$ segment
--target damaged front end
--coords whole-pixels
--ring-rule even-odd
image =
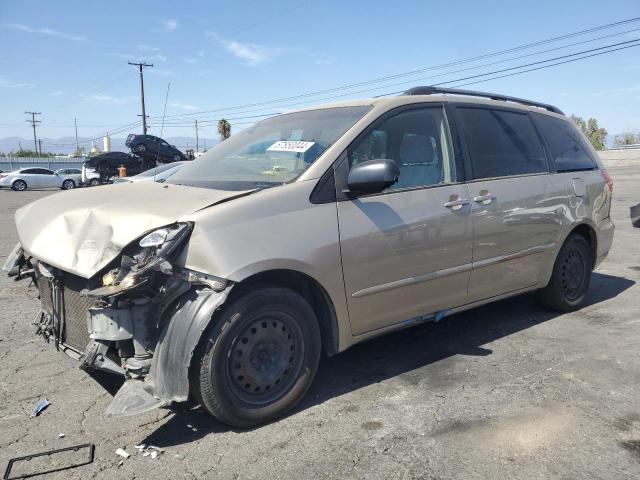
[[[153,231],[124,248],[120,256],[104,269],[88,280],[27,256],[18,246],[7,260],[4,269],[10,276],[33,278],[40,295],[41,309],[36,320],[37,332],[68,355],[79,360],[81,368],[89,372],[100,370],[125,376],[126,380],[106,411],[109,416],[132,415],[175,402],[186,401],[189,395],[189,365],[202,333],[209,323],[215,310],[223,303],[230,287],[225,280],[185,269],[175,265],[175,260],[186,245],[192,229],[192,223],[177,223]]]

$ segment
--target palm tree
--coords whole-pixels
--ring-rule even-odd
[[[220,136],[220,140],[223,141],[230,137],[231,133],[231,125],[227,120],[223,119],[221,119],[218,123],[217,130]]]

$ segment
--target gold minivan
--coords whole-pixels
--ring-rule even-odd
[[[609,216],[613,183],[590,144],[570,120],[557,107],[512,97],[462,90],[417,87],[400,96],[344,102],[275,116],[235,134],[162,183],[124,184],[65,192],[38,200],[17,211],[16,222],[20,242],[4,266],[10,275],[33,277],[41,297],[38,331],[88,371],[106,370],[127,378],[106,412],[110,415],[131,415],[195,397],[212,415],[232,426],[246,427],[273,420],[299,402],[313,381],[321,354],[334,355],[361,341],[422,322],[433,321],[474,306],[535,290],[546,306],[564,311],[578,308],[586,295],[592,270],[605,258],[612,244],[614,227]]]

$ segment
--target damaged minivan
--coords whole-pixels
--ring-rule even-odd
[[[504,298],[535,290],[544,305],[564,312],[579,308],[589,287],[591,271],[608,255],[615,229],[609,216],[613,183],[588,141],[561,111],[550,105],[496,94],[418,86],[399,96],[345,102],[288,113],[266,119],[230,137],[162,183],[119,184],[97,189],[74,190],[42,198],[16,211],[19,242],[4,266],[10,276],[32,278],[41,296],[36,331],[88,372],[107,371],[126,379],[107,409],[108,416],[130,415],[193,398],[218,419],[235,427],[249,427],[280,417],[302,399],[313,381],[322,354],[331,356],[363,340]]]

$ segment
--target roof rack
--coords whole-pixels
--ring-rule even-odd
[[[470,96],[489,98],[494,100],[514,102],[530,106],[539,107],[558,114],[565,115],[562,111],[556,107],[551,105],[524,99],[520,98],[484,92],[460,89],[448,88],[443,88],[431,86],[417,86],[419,87],[414,87],[404,92],[404,95],[421,95],[444,94],[448,94]]]

